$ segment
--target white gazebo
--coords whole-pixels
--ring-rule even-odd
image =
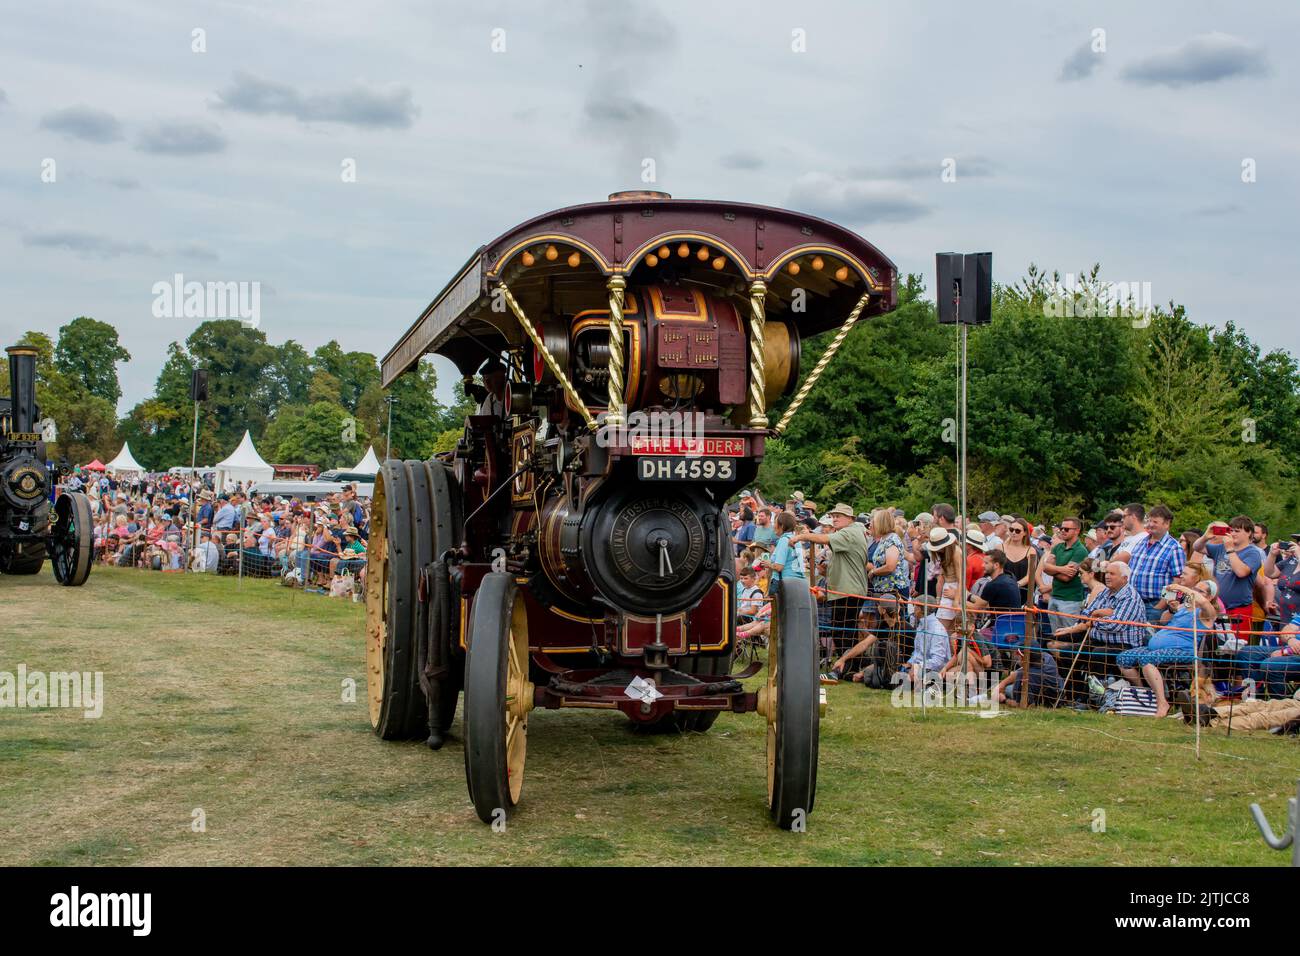
[[[104,466],[106,471],[114,473],[144,473],[145,469],[135,460],[129,447],[129,442],[125,442],[118,455]]]
[[[373,445],[371,445],[359,463],[351,469],[351,472],[361,474],[376,475],[380,467],[380,463],[374,451]]]
[[[254,482],[271,480],[274,476],[274,468],[260,456],[253,443],[250,434],[247,429],[237,449],[228,457],[215,466],[216,472],[214,486],[219,493],[231,487],[237,482],[243,482],[245,487]]]

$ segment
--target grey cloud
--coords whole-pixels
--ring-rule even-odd
[[[1231,35],[1217,32],[1196,36],[1175,50],[1153,55],[1129,65],[1122,74],[1127,81],[1144,86],[1164,85],[1172,88],[1217,82],[1239,76],[1268,74],[1269,68],[1263,48]]]
[[[24,244],[31,247],[63,249],[87,258],[114,258],[124,255],[148,255],[154,252],[147,243],[121,240],[113,237],[72,230],[56,230],[28,234],[23,237]]]
[[[849,178],[865,180],[932,180],[939,181],[945,168],[944,164],[949,158],[956,162],[955,172],[958,180],[965,178],[987,177],[993,175],[995,166],[988,158],[978,155],[960,156],[922,158],[908,157],[876,165],[851,167],[848,171]]]
[[[929,214],[931,208],[896,184],[877,180],[843,177],[822,173],[809,173],[797,178],[791,190],[788,203],[790,208],[811,213],[833,221],[857,224],[888,222],[909,222]]]
[[[1242,211],[1242,207],[1237,203],[1232,202],[1219,204],[1202,206],[1193,210],[1193,215],[1204,217],[1217,217],[1234,215]]]
[[[51,130],[73,138],[101,144],[118,141],[123,138],[121,123],[109,112],[79,105],[49,113],[42,117],[40,124],[42,128]]]
[[[6,106],[8,103],[7,93],[4,89],[0,89],[0,107]]]
[[[136,148],[144,152],[165,155],[188,156],[222,152],[229,142],[216,126],[200,122],[184,120],[160,121],[139,134]]]
[[[179,256],[198,261],[216,261],[220,259],[220,255],[208,246],[202,243],[187,243],[177,247],[176,252]]]
[[[1102,54],[1095,52],[1092,48],[1092,41],[1088,40],[1073,52],[1064,62],[1058,79],[1062,82],[1067,82],[1085,79],[1093,73],[1101,63]]]
[[[730,153],[721,157],[720,164],[723,168],[748,171],[762,169],[766,163],[760,154],[742,150]]]
[[[630,77],[639,75],[635,66],[652,64],[664,70],[679,42],[676,26],[656,10],[638,5],[613,4],[593,1],[587,3],[583,16],[589,45],[597,51],[620,50],[619,57],[599,56],[590,74],[582,112],[583,132],[596,141],[611,145],[616,162],[614,175],[628,183],[641,173],[643,160],[652,159],[661,167],[680,138],[679,126],[671,116],[638,95],[639,88]]]
[[[230,86],[218,92],[216,108],[258,115],[283,115],[305,122],[334,122],[363,127],[403,129],[411,127],[417,112],[409,87],[397,87],[384,91],[371,90],[359,85],[343,90],[324,93],[305,94],[287,84],[267,80],[242,72],[236,72]]]

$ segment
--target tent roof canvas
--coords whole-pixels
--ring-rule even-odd
[[[361,460],[351,471],[357,473],[376,475],[381,465],[374,451],[373,445],[371,445]]]
[[[246,430],[236,450],[229,456],[214,467],[218,469],[232,470],[237,469],[264,469],[273,472],[273,468],[260,456],[253,443],[250,432]]]
[[[251,435],[247,429],[236,450],[229,456],[215,466],[217,474],[216,486],[220,490],[235,482],[270,481],[274,476],[274,469],[258,453],[251,439]]]
[[[101,471],[105,470],[105,466],[97,458],[83,467],[87,470],[92,470]]]
[[[134,458],[129,447],[129,442],[124,442],[124,445],[116,457],[104,466],[106,470],[122,472],[141,472],[145,470]]]

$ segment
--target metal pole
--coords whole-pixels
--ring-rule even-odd
[[[384,399],[388,407],[387,426],[386,449],[385,459],[391,458],[391,436],[392,414],[392,409],[394,402],[393,396],[389,395]]]
[[[1195,745],[1196,759],[1200,759],[1201,724],[1198,695],[1199,691],[1199,622],[1200,610],[1193,599],[1193,609],[1194,613],[1192,625],[1193,641],[1193,658],[1194,668],[1192,689],[1189,695],[1189,706],[1193,708],[1193,718],[1195,725]]]
[[[960,335],[959,352],[959,443],[958,484],[960,513],[963,521],[968,525],[967,500],[967,325],[959,322]],[[960,547],[961,568],[960,597],[962,637],[962,681],[964,702],[969,649],[967,606],[967,545],[963,526]],[[960,293],[957,297],[959,315]]]
[[[238,548],[238,567],[237,586],[242,586],[242,575],[244,560],[244,545],[245,517],[242,507],[240,510],[239,535],[237,544]]]
[[[191,526],[193,541],[192,548],[198,548],[198,531],[196,523],[197,502],[200,494],[193,488],[196,472],[196,448],[199,417],[199,402],[195,399],[194,420],[192,439],[192,450],[191,471],[189,480],[191,505]]]

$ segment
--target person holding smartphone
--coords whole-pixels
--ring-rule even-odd
[[[1193,545],[1195,552],[1208,554],[1215,562],[1215,578],[1234,631],[1244,642],[1249,643],[1254,595],[1254,578],[1264,564],[1265,555],[1259,547],[1250,542],[1255,525],[1248,516],[1238,515],[1225,525],[1222,521],[1213,523]]]
[[[1277,541],[1270,547],[1262,569],[1264,576],[1276,583],[1273,599],[1265,609],[1267,613],[1277,615],[1284,627],[1291,624],[1300,608],[1300,535],[1292,534],[1290,542]]]

